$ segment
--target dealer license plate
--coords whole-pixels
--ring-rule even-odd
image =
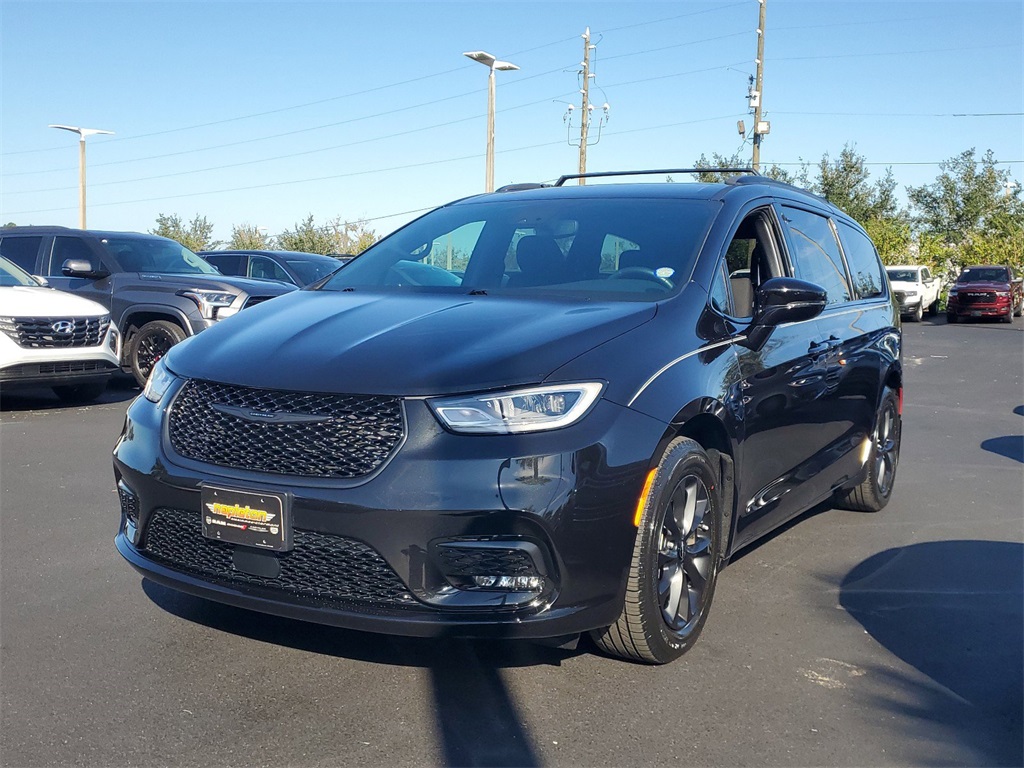
[[[219,487],[205,484],[201,486],[202,532],[205,537],[221,541],[265,550],[286,551],[292,549],[292,542],[289,497],[276,494]]]

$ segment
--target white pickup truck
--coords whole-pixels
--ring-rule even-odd
[[[920,322],[926,309],[931,316],[938,312],[938,304],[941,291],[941,281],[932,275],[929,267],[918,265],[886,266],[886,271],[894,293],[899,303],[901,315],[915,322]]]

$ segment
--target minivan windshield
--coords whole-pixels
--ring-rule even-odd
[[[584,197],[517,198],[515,192],[482,200],[457,203],[434,211],[407,225],[360,255],[320,288],[324,290],[438,290],[452,292],[521,295],[557,294],[585,298],[640,300],[659,300],[681,289],[687,280],[717,208],[706,200]]]
[[[221,274],[216,268],[187,248],[172,240],[159,238],[116,236],[103,238],[99,241],[105,249],[116,261],[124,271],[166,274]]]

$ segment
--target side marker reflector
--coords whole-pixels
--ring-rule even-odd
[[[638,502],[634,518],[634,527],[639,528],[641,520],[657,471],[656,469],[651,469],[647,476],[640,496]]]

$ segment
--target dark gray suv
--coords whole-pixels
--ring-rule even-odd
[[[132,373],[142,387],[156,362],[175,344],[248,307],[294,290],[295,286],[221,275],[217,269],[182,245],[167,238],[139,233],[80,230],[54,226],[0,228],[0,254],[31,274],[43,276],[52,287],[87,297],[107,307],[123,339],[121,363],[124,371]]]

